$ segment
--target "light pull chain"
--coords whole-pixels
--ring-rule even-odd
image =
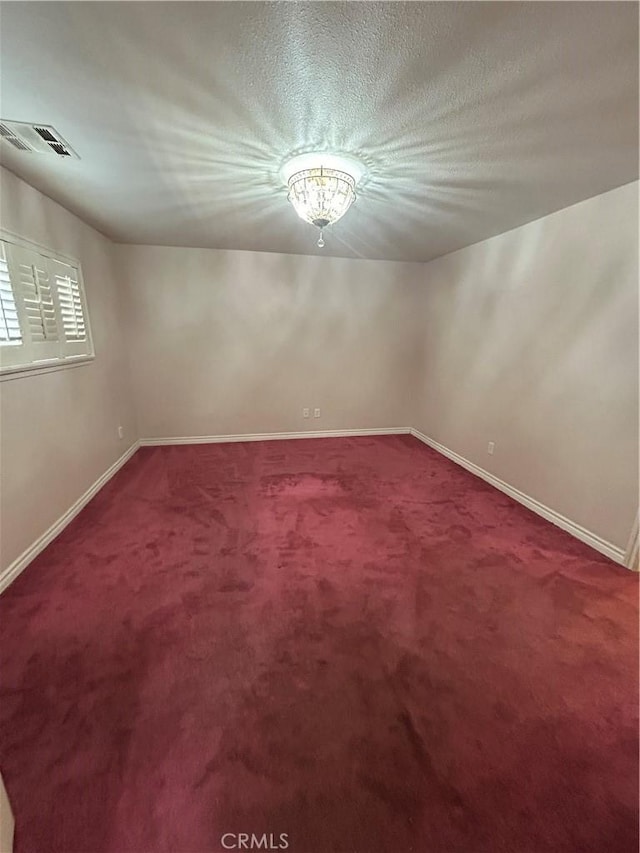
[[[320,231],[320,235],[319,238],[317,242],[317,246],[320,248],[323,248],[325,244],[323,237],[323,230],[321,227]]]

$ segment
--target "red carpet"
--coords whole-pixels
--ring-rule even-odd
[[[218,853],[223,833],[287,834],[291,853],[502,853],[636,853],[638,846],[638,579],[408,436],[143,448],[0,599],[1,704],[0,765],[16,814],[16,853],[95,852]]]

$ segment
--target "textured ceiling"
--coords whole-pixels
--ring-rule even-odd
[[[428,260],[638,178],[638,4],[597,2],[399,3],[195,3],[181,2],[107,3],[1,3],[1,115],[6,119],[53,124],[80,154],[80,162],[19,153],[2,142],[2,161],[7,167],[118,241],[406,260]],[[315,248],[315,229],[297,218],[278,179],[279,167],[289,155],[317,147],[359,155],[369,169],[357,202],[342,221],[328,231],[325,250]]]

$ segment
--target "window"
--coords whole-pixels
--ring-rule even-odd
[[[79,264],[63,258],[15,238],[0,239],[0,373],[4,374],[62,365],[92,358],[94,354],[89,327],[86,303]]]

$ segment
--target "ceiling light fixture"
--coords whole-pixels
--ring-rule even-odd
[[[356,186],[364,171],[362,167],[357,161],[336,155],[323,153],[301,155],[290,160],[284,167],[282,173],[288,187],[288,197],[299,217],[321,229],[317,244],[321,249],[324,245],[324,228],[338,221],[347,211],[356,198]]]

